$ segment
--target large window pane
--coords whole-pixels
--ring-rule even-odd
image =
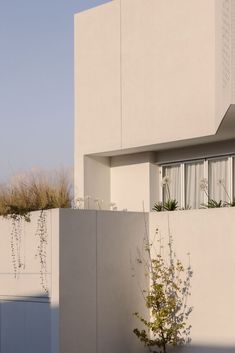
[[[163,198],[164,202],[168,200],[169,199],[176,199],[178,202],[179,207],[181,203],[181,170],[180,165],[170,165],[172,166],[167,166],[163,167],[163,177],[167,177],[169,178],[169,182],[163,188]]]
[[[200,183],[204,176],[204,163],[202,162],[196,162],[194,163],[186,163],[185,166],[185,206],[193,209],[198,208],[203,204],[204,198],[203,192],[202,192],[200,187]]]
[[[209,183],[208,181],[209,189],[209,198],[219,202],[220,200],[229,202],[230,201],[228,196],[229,190],[229,181],[228,164],[228,160],[229,159],[225,158],[224,159],[220,159],[210,160],[209,163]]]

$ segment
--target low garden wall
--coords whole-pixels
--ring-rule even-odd
[[[173,238],[173,246],[178,258],[187,266],[190,252],[190,259],[193,271],[191,294],[188,303],[194,307],[189,320],[192,326],[191,333],[192,343],[182,351],[191,353],[231,353],[235,351],[234,321],[235,311],[235,284],[234,279],[235,257],[234,253],[235,245],[235,208],[231,208],[152,213],[148,214],[127,212],[60,209],[32,213],[30,222],[0,218],[0,353],[143,353],[147,350],[141,345],[132,330],[140,325],[133,313],[137,311],[148,319],[148,313],[140,290],[148,287],[148,281],[141,266],[137,266],[136,260],[143,249],[143,240],[147,233],[154,242],[154,246],[159,247],[155,233],[156,228],[161,238],[162,245],[167,244],[169,232]]]
[[[153,240],[155,236],[155,229],[159,229],[160,234],[164,241],[167,241],[169,232],[172,235],[174,243],[174,249],[181,260],[187,265],[188,261],[188,255],[190,252],[190,260],[193,272],[190,302],[193,307],[192,313],[190,317],[190,322],[192,326],[191,333],[192,340],[191,345],[183,350],[184,352],[217,353],[229,353],[235,351],[234,319],[235,313],[235,283],[234,279],[235,259],[235,208],[220,208],[216,209],[207,209],[169,212],[151,213],[149,218],[150,236]]]

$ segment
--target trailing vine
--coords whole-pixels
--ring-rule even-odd
[[[23,253],[23,247],[22,245],[24,233],[24,222],[31,222],[30,216],[27,212],[27,215],[12,214],[7,218],[10,218],[12,223],[12,227],[10,235],[10,243],[12,260],[12,264],[15,278],[19,275],[21,270],[25,269],[25,263]],[[47,219],[47,215],[45,211],[41,209],[37,222],[37,226],[35,234],[39,241],[36,251],[35,257],[39,258],[40,268],[40,282],[43,290],[48,296],[47,269],[47,250],[48,240]]]
[[[47,219],[47,215],[45,211],[41,209],[40,214],[37,223],[37,227],[35,235],[39,238],[39,243],[37,247],[36,257],[39,258],[40,266],[40,277],[41,285],[47,296],[49,292],[47,280],[47,250],[48,240]]]
[[[25,269],[25,264],[22,253],[22,248],[23,228],[23,223],[24,219],[19,215],[15,215],[13,216],[15,217],[11,216],[12,222],[12,229],[10,235],[10,242],[12,261],[13,269],[15,278],[18,278],[17,277],[22,269]]]
[[[26,222],[30,222],[30,214],[35,211],[39,211],[39,217],[36,228],[36,233],[34,233],[38,240],[38,244],[36,250],[36,256],[39,260],[40,264],[40,279],[43,290],[48,296],[47,271],[47,248],[48,240],[47,219],[46,210],[56,208],[71,208],[73,199],[71,191],[70,174],[63,170],[55,173],[49,173],[46,171],[31,171],[18,175],[14,176],[6,183],[0,185],[0,215],[11,221],[12,225],[10,232],[10,248],[14,274],[16,278],[25,267],[24,254],[24,229]]]

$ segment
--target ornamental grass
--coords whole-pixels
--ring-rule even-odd
[[[32,172],[12,177],[9,183],[0,184],[0,216],[24,216],[28,214],[32,211],[41,210],[45,210],[55,208],[70,208],[72,203],[71,186],[68,175],[64,172],[49,174],[45,172]]]

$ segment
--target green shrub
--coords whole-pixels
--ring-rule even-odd
[[[178,209],[178,202],[174,199],[168,199],[166,202],[162,203],[163,202],[155,203],[154,205],[152,209],[152,210],[157,212],[168,211],[174,211]]]
[[[219,202],[215,201],[217,200],[209,199],[207,204],[206,207],[209,208],[218,208],[225,207],[225,201],[224,203],[221,199]]]
[[[160,212],[164,211],[164,207],[162,202],[157,202],[159,203],[155,203],[152,209],[153,211]]]
[[[136,328],[132,331],[144,345],[153,353],[166,353],[170,347],[174,347],[184,345],[191,342],[190,334],[191,326],[188,322],[188,320],[193,308],[188,305],[188,298],[191,294],[191,279],[193,274],[190,261],[188,267],[184,267],[181,261],[177,258],[173,248],[173,238],[169,233],[168,250],[168,255],[161,242],[162,236],[156,229],[156,239],[159,244],[159,249],[156,249],[155,244],[150,244],[147,237],[144,238],[144,245],[145,255],[139,252],[137,260],[137,264],[143,266],[150,284],[149,288],[141,290],[145,304],[150,313],[150,319],[135,311],[134,315],[139,319],[142,329]]]

